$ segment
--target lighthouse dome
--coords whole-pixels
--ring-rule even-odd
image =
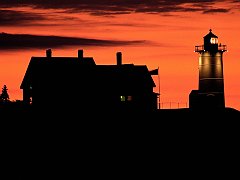
[[[218,36],[216,36],[216,35],[212,33],[212,29],[210,29],[208,34],[203,37],[206,38],[213,38],[211,37],[215,38],[218,38]]]
[[[214,34],[213,34],[211,29],[210,29],[208,34],[204,36],[204,49],[207,51],[217,51],[218,49],[218,36],[217,36]]]

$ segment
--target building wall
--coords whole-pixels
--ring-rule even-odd
[[[144,110],[149,111],[156,110],[158,106],[155,106],[156,100],[155,101],[156,96],[153,96],[153,87],[143,86],[140,87],[133,84],[120,85],[108,83],[103,80],[96,77],[92,78],[78,78],[77,77],[78,81],[74,78],[69,77],[56,80],[54,76],[42,76],[41,78],[37,79],[33,85],[33,105],[38,106],[49,108],[69,108],[83,110],[101,110],[105,111],[132,110]],[[131,95],[131,98],[124,101],[121,100],[121,96],[127,97]]]

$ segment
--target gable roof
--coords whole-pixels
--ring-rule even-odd
[[[20,86],[21,89],[23,89],[25,85],[29,84],[31,82],[33,73],[34,74],[38,74],[39,76],[44,73],[51,68],[52,68],[53,71],[57,69],[62,68],[64,67],[66,70],[73,67],[78,67],[79,65],[84,66],[91,66],[95,65],[95,62],[93,58],[91,57],[84,57],[80,59],[81,58],[73,57],[32,57],[28,66],[22,82]]]
[[[108,80],[108,83],[115,84],[117,83],[122,85],[122,86],[126,85],[131,86],[145,86],[143,85],[154,87],[156,86],[152,78],[146,65],[139,65],[127,64],[123,64],[121,65],[97,65],[97,66],[96,70],[99,75]]]
[[[81,76],[88,77],[89,79],[94,78],[93,75],[99,80],[101,80],[113,86],[115,85],[120,86],[118,85],[137,86],[142,86],[147,85],[152,87],[156,86],[150,74],[146,65],[135,65],[131,64],[113,65],[96,65],[93,58],[91,57],[75,58],[77,57],[32,57],[29,64],[26,72],[22,82],[20,86],[21,89],[28,86],[33,82],[35,77],[41,78],[41,76],[45,74],[48,75],[52,75],[55,73],[59,75],[58,78],[65,76],[68,74],[75,73],[74,75],[77,75],[76,78],[82,79]]]

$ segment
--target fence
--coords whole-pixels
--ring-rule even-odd
[[[175,109],[184,108],[188,108],[188,102],[162,102],[157,106],[159,106],[158,109]]]

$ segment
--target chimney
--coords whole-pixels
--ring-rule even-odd
[[[51,49],[47,49],[46,52],[46,57],[51,58],[52,56],[52,50]]]
[[[79,59],[83,59],[83,50],[78,50],[78,57]]]
[[[122,53],[121,52],[117,52],[116,57],[117,55],[117,65],[120,65],[118,66],[122,65]]]

